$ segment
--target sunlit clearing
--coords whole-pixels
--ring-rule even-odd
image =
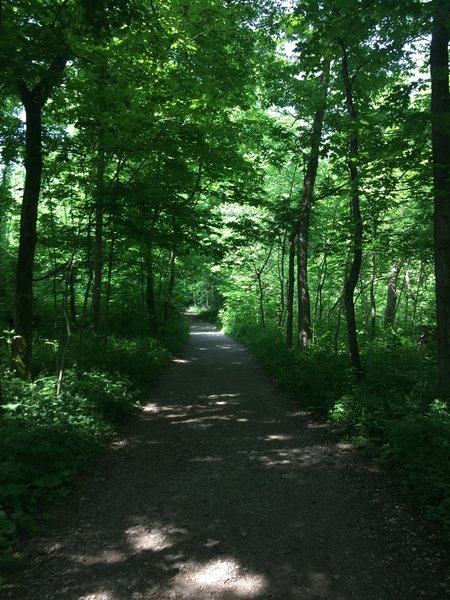
[[[266,579],[262,575],[246,573],[234,559],[217,559],[201,565],[195,564],[176,577],[174,589],[183,598],[190,597],[197,600],[203,592],[208,593],[208,597],[221,598],[229,598],[231,593],[235,598],[254,598],[260,595],[267,587]]]
[[[125,531],[128,543],[132,546],[133,549],[139,551],[148,550],[156,552],[167,549],[173,546],[175,542],[173,541],[171,533],[183,533],[183,531],[169,531],[163,528],[156,528],[148,529],[141,525],[137,525],[130,528]]]

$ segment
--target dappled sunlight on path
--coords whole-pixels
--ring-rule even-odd
[[[194,322],[191,339],[182,355],[175,358],[125,440],[117,442],[59,522],[58,528],[30,549],[34,566],[9,596],[13,600],[49,599],[80,600],[308,600],[324,598],[335,600],[411,600],[423,597],[424,571],[410,561],[415,540],[407,530],[396,531],[383,509],[386,496],[379,473],[360,462],[349,445],[342,444],[326,426],[314,424],[270,382],[247,350],[205,323]],[[443,597],[438,587],[427,586],[425,596],[431,600]]]

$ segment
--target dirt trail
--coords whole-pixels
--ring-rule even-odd
[[[4,592],[10,600],[244,600],[249,599],[272,600],[402,600],[450,598],[445,582],[445,556],[429,536],[419,532],[408,513],[391,499],[382,474],[364,465],[350,448],[340,444],[328,428],[313,423],[272,384],[246,349],[218,332],[213,326],[194,320],[191,338],[182,355],[174,360],[125,440],[118,442],[62,513],[47,537],[32,542],[26,550],[28,565],[17,587]]]

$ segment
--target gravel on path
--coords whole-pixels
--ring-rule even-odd
[[[271,382],[247,349],[219,332],[214,326],[192,318],[191,337],[182,354],[174,359],[124,440],[117,440],[75,496],[61,509],[55,523],[44,536],[24,546],[24,570],[16,584],[0,594],[9,600],[275,600],[382,600],[449,599],[449,565],[436,537],[416,521],[409,511],[392,496],[386,477],[362,459],[352,447],[340,442],[337,434],[327,426],[315,423]]]

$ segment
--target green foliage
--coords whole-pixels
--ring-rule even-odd
[[[382,459],[383,463],[391,466],[399,476],[404,491],[414,499],[426,507],[427,515],[444,529],[450,540],[450,415],[447,406],[440,401],[434,401],[424,414],[411,414],[401,419],[396,419],[386,424],[386,442]]]
[[[161,327],[158,333],[158,337],[163,345],[172,353],[179,351],[188,338],[189,332],[189,322],[183,314],[174,311],[171,315],[171,317],[165,325]]]
[[[186,319],[182,316],[174,316],[169,326],[160,333],[165,345],[156,339],[140,337],[133,339],[110,336],[106,350],[97,340],[89,339],[82,342],[75,336],[71,343],[68,363],[76,365],[63,373],[61,394],[56,395],[56,376],[39,376],[32,384],[6,375],[2,382],[4,402],[0,409],[0,550],[24,531],[33,531],[46,516],[55,501],[69,492],[75,476],[85,467],[124,420],[137,406],[145,388],[153,382],[170,356],[168,348],[175,350],[185,341],[187,333]],[[41,339],[35,345],[35,364],[41,373],[54,371],[58,360],[58,346],[55,342]]]
[[[219,320],[227,331],[249,345],[280,384],[306,408],[339,424],[359,445],[378,444],[385,463],[399,470],[405,485],[445,526],[450,506],[447,462],[448,413],[435,402],[435,343],[427,338],[420,353],[416,347],[420,330],[435,324],[430,127],[428,61],[429,6],[419,2],[375,2],[368,12],[358,0],[316,2],[305,0],[289,10],[286,3],[268,1],[178,0],[157,3],[122,0],[51,2],[35,0],[2,5],[0,24],[0,147],[0,315],[3,331],[11,334],[20,225],[19,193],[25,181],[21,93],[26,86],[49,98],[43,116],[43,180],[38,209],[38,242],[32,270],[34,315],[28,315],[34,333],[33,384],[5,378],[0,431],[1,535],[5,541],[33,527],[39,509],[66,491],[72,478],[134,406],[137,397],[153,382],[169,356],[187,339],[187,321],[178,311],[183,305],[205,306],[200,317]],[[308,233],[308,281],[314,344],[301,353],[285,348],[289,255],[298,224],[311,145],[311,124],[323,93],[318,73],[329,58],[331,67],[323,136]],[[359,341],[363,350],[365,380],[356,387],[349,366],[342,290],[352,248],[347,154],[349,127],[343,104],[341,37],[345,43],[357,113],[359,187],[364,230],[362,270],[354,296]],[[394,300],[389,328],[382,328],[388,284]],[[7,371],[7,345],[0,349],[0,366]],[[62,370],[61,394],[55,395],[56,381]],[[291,312],[298,313],[297,297]]]
[[[0,432],[0,497],[1,509],[0,548],[21,532],[33,530],[36,526],[36,517],[44,518],[53,502],[68,492],[73,478],[93,455],[111,432],[113,420],[131,408],[137,401],[127,382],[114,380],[105,373],[76,374],[72,372],[67,374],[65,390],[56,397],[55,378],[43,377],[30,384],[9,378],[3,380],[3,391],[7,402],[1,407]],[[113,395],[109,395],[106,390],[111,391]]]
[[[446,404],[436,399],[436,391],[429,382],[433,381],[434,363],[425,355],[390,335],[366,350],[363,356],[366,367],[366,378],[359,387],[354,384],[346,357],[332,354],[314,346],[300,353],[287,349],[280,331],[274,328],[263,329],[257,325],[234,320],[229,315],[225,319],[227,332],[249,346],[276,381],[305,409],[340,426],[344,435],[348,436],[357,447],[371,447],[381,465],[395,471],[396,477],[405,493],[413,502],[423,506],[427,515],[439,524],[450,538],[450,413]]]
[[[230,327],[230,321],[225,318],[225,331],[249,346],[279,384],[297,399],[306,410],[310,410],[319,415],[325,416],[333,406],[336,398],[342,394],[348,384],[350,377],[348,370],[348,360],[342,356],[331,356],[325,351],[312,348],[299,353],[295,350],[287,350],[282,334],[278,329],[270,328],[263,329],[256,325],[234,322]]]

